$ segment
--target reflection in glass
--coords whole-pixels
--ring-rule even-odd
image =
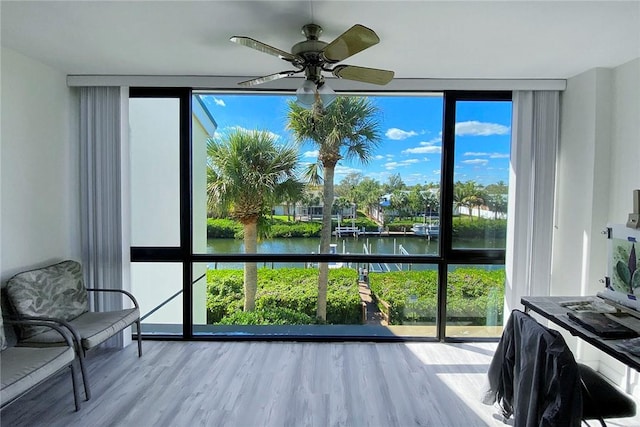
[[[182,281],[183,270],[181,263],[163,263],[155,262],[151,263],[135,262],[131,264],[131,281],[132,291],[140,305],[143,334],[182,334],[183,312]]]
[[[131,246],[180,246],[180,200],[179,153],[180,141],[179,100],[175,98],[131,98],[129,102],[131,215]]]
[[[505,273],[504,265],[458,265],[449,267],[447,281],[446,337],[498,337],[502,334]]]

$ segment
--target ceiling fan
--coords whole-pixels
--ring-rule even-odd
[[[378,43],[380,40],[374,31],[362,25],[356,24],[329,43],[319,40],[322,29],[318,24],[308,24],[302,27],[302,32],[307,39],[293,45],[290,53],[245,36],[232,36],[230,41],[280,58],[290,63],[294,69],[280,72],[252,79],[238,83],[242,87],[249,87],[278,79],[292,76],[304,72],[306,78],[304,84],[297,91],[298,101],[307,105],[312,105],[319,94],[323,100],[325,106],[335,98],[335,93],[324,82],[323,71],[330,72],[336,77],[351,80],[382,85],[389,83],[393,79],[394,71],[340,64],[336,64],[353,55]]]

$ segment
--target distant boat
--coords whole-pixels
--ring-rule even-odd
[[[431,238],[439,238],[439,223],[435,222],[436,223],[414,223],[411,229],[415,235],[420,236],[425,236]]]

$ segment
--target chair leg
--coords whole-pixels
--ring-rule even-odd
[[[86,372],[84,349],[78,349],[78,358],[82,375],[85,392],[86,401],[90,400],[91,396],[90,388],[89,383],[87,371]]]
[[[142,355],[142,350],[141,331],[141,321],[139,320],[136,321],[137,325],[137,334],[138,348],[138,352],[140,358]]]
[[[77,377],[77,370],[75,365],[76,361],[73,361],[70,366],[71,370],[72,381],[74,397],[74,400],[76,412],[81,410],[81,403],[79,391],[79,385]]]

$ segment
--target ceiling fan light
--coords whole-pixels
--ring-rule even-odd
[[[326,84],[323,84],[318,86],[317,90],[321,100],[322,100],[323,107],[327,107],[336,99],[336,95],[335,91]]]
[[[296,92],[297,98],[297,102],[302,105],[307,106],[312,106],[315,101],[315,97],[316,85],[313,81],[309,80],[305,80],[301,87],[298,88]]]

